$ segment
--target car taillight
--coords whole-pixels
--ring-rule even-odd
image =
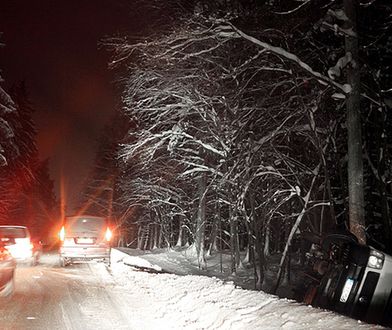
[[[8,252],[15,258],[20,259],[30,258],[32,255],[33,246],[29,238],[15,238],[15,244],[8,245],[7,248]]]
[[[9,251],[6,248],[0,247],[0,260],[5,260],[9,259],[11,255]]]
[[[15,245],[21,247],[23,249],[30,249],[30,251],[34,247],[31,241],[30,242],[30,238],[15,238]]]
[[[59,237],[61,241],[64,241],[65,239],[65,230],[64,226],[63,226],[60,231],[59,233]]]
[[[108,229],[107,227],[105,234],[105,238],[108,243],[110,241],[112,237],[112,232],[109,227]]]

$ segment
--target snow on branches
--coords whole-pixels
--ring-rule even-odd
[[[268,238],[272,230],[263,232],[264,228],[284,227],[302,212],[305,220],[310,221],[306,216],[308,210],[322,205],[317,200],[318,191],[327,189],[321,172],[326,171],[325,152],[329,145],[329,122],[321,110],[325,91],[332,89],[344,94],[348,92],[348,88],[314,70],[296,55],[282,48],[283,40],[278,47],[246,34],[228,22],[199,17],[180,22],[169,32],[147,40],[119,45],[116,49],[114,62],[119,63],[124,60],[128,70],[125,79],[124,112],[135,123],[121,147],[119,155],[129,170],[121,183],[123,191],[123,200],[143,206],[143,226],[159,225],[168,243],[171,239],[165,228],[176,228],[174,235],[183,243],[208,244],[211,249],[217,246],[218,218],[221,223],[220,237],[233,251],[233,272],[240,266],[238,255],[239,232],[247,228],[250,240],[261,235]],[[308,195],[305,207],[303,195]],[[312,78],[319,84],[310,82]],[[314,168],[321,169],[316,174]],[[205,251],[199,246],[198,251]]]
[[[4,149],[10,144],[12,144],[12,139],[14,138],[14,134],[13,130],[9,124],[4,118],[0,117],[0,166],[7,165],[7,158],[5,154],[6,153]],[[0,116],[4,116],[8,114],[16,112],[16,106],[11,98],[4,90],[0,85]]]

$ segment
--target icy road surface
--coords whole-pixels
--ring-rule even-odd
[[[140,256],[129,257],[126,253],[113,250],[112,266],[109,270],[103,263],[74,264],[64,268],[59,268],[57,255],[45,255],[40,266],[17,268],[15,295],[5,301],[0,302],[0,329],[95,329],[158,329],[279,329],[375,329],[376,327],[329,312],[320,310],[263,293],[236,288],[232,283],[225,283],[217,278],[191,275],[182,276],[171,274],[161,274],[138,271],[130,265],[159,270],[157,263],[153,264]],[[179,263],[178,268],[184,266]],[[156,261],[160,261],[158,255]]]
[[[108,275],[105,279],[97,273],[97,268],[106,268],[103,264],[96,264],[92,263],[71,265],[65,268],[59,268],[58,254],[43,255],[40,265],[33,267],[18,267],[16,271],[16,285],[14,295],[0,302],[0,329],[4,330],[9,329],[96,329],[131,329],[111,295],[110,289],[115,284]]]

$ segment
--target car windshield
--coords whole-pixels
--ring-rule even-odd
[[[78,218],[72,217],[74,218],[68,218],[66,221],[66,226],[67,232],[72,233],[100,233],[105,225],[105,219],[103,218],[76,217]]]
[[[13,238],[25,238],[27,237],[26,230],[25,228],[19,227],[0,227],[0,237]]]

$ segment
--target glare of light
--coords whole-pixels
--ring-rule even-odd
[[[368,267],[374,268],[377,269],[382,269],[384,262],[385,257],[383,253],[380,252],[373,249],[371,249],[370,254],[368,261]]]
[[[0,247],[0,261],[8,260],[9,259],[11,255],[9,251],[6,248]]]
[[[65,237],[65,229],[63,225],[59,233],[59,237],[61,241],[64,241]]]
[[[24,259],[31,258],[32,256],[32,245],[29,239],[27,238],[18,238],[16,239],[15,240],[15,244],[9,245],[6,247],[12,256],[17,259]]]
[[[111,240],[112,236],[112,230],[111,232],[110,228],[107,228],[105,235],[105,237],[106,241],[110,242],[109,241]]]
[[[379,269],[381,269],[383,264],[383,260],[382,259],[377,257],[378,256],[371,255],[368,260],[368,266],[372,268]]]

